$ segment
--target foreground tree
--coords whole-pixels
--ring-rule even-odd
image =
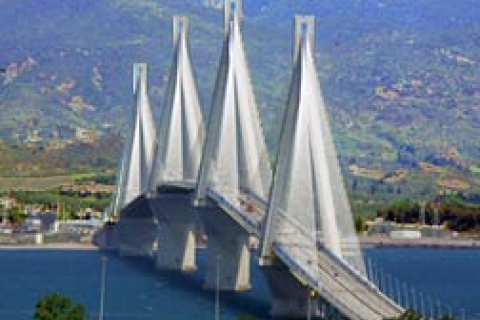
[[[37,320],[86,320],[86,315],[85,308],[81,305],[74,302],[69,298],[57,293],[52,293],[54,294],[49,294],[41,298],[37,303],[35,309],[35,313],[34,318]]]

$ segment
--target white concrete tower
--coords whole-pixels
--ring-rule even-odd
[[[268,153],[263,135],[244,50],[242,36],[240,30],[240,22],[242,14],[241,0],[226,0],[225,5],[225,25],[226,31],[221,58],[219,65],[208,125],[207,137],[204,149],[197,190],[197,200],[202,201],[206,198],[207,189],[212,189],[224,195],[233,203],[238,202],[238,196],[242,189],[253,193],[263,199],[267,198],[270,185],[271,173]]]
[[[268,153],[263,135],[246,59],[240,27],[242,15],[241,0],[226,0],[225,5],[225,34],[208,123],[203,156],[199,176],[195,203],[201,212],[201,217],[205,224],[208,236],[209,267],[207,270],[206,287],[216,287],[217,265],[221,267],[220,288],[226,290],[245,290],[250,288],[250,260],[249,241],[252,230],[247,231],[218,204],[219,199],[239,213],[247,195],[267,200],[271,177],[271,171]],[[212,201],[213,194],[217,199]]]
[[[126,142],[118,182],[117,211],[120,211],[133,200],[148,190],[148,185],[152,167],[155,142],[155,128],[147,92],[147,64],[143,63],[135,63],[133,67],[133,90],[135,98],[135,113],[133,123],[130,127],[130,133],[126,138]]]
[[[115,211],[120,212],[118,227],[120,242],[120,249],[123,253],[137,255],[151,252],[151,246],[143,246],[144,238],[148,235],[152,235],[152,222],[144,219],[148,212],[141,205],[144,194],[148,191],[149,179],[151,175],[155,144],[155,127],[147,92],[147,65],[143,63],[135,63],[133,67],[133,89],[135,100],[135,112],[129,135],[127,136],[125,149],[118,181],[118,188]]]
[[[198,95],[191,64],[188,46],[188,18],[181,16],[175,16],[173,20],[173,30],[174,54],[167,85],[163,110],[158,130],[157,144],[153,170],[150,181],[150,191],[155,191],[160,185],[171,183],[196,183],[204,139],[204,125]]]
[[[327,112],[318,81],[314,59],[314,17],[296,16],[294,28],[293,72],[279,145],[276,168],[262,236],[260,262],[265,268],[268,279],[273,290],[274,300],[272,312],[275,314],[304,313],[306,288],[297,284],[295,280],[284,274],[283,278],[278,274],[285,273],[275,266],[280,252],[289,261],[294,261],[289,267],[291,272],[302,272],[312,283],[319,282],[317,252],[320,247],[324,247],[339,259],[348,263],[355,269],[364,274],[364,264],[353,227],[352,218],[331,134]],[[300,302],[291,297],[300,297]]]
[[[167,85],[163,111],[159,127],[154,165],[150,182],[150,193],[149,200],[150,206],[158,222],[158,250],[156,260],[156,266],[161,269],[192,271],[196,269],[195,254],[196,243],[197,215],[191,204],[191,199],[197,179],[204,139],[204,125],[196,86],[189,55],[188,42],[188,18],[176,15],[173,20],[173,34],[174,54]]]

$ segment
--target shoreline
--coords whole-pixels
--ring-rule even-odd
[[[359,243],[362,248],[380,247],[401,248],[427,248],[450,249],[480,249],[480,240],[474,239],[443,238],[430,238],[408,239],[398,239],[385,236],[359,236]]]
[[[390,238],[386,236],[358,236],[359,242],[361,248],[379,248],[383,247],[388,248],[422,248],[445,249],[480,249],[480,239],[466,239],[444,238],[430,238],[408,239],[402,239]],[[103,248],[91,243],[57,242],[58,243],[28,244],[18,244],[0,243],[0,250],[84,250],[101,251],[114,249],[112,248]]]

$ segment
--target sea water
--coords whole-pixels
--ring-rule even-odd
[[[59,292],[86,306],[89,319],[98,319],[101,277],[102,253],[94,250],[10,250],[0,250],[0,319],[16,320],[33,319],[35,304],[42,295],[54,292]],[[151,260],[144,258],[132,258],[120,257],[113,253],[107,253],[105,287],[105,320],[135,319],[144,320],[162,319],[171,320],[190,319],[201,320],[214,318],[215,300],[213,292],[203,290],[202,281],[205,271],[205,252],[199,252],[199,270],[195,273],[184,275],[174,272],[162,272],[155,270]],[[411,248],[374,248],[365,250],[365,255],[378,272],[384,272],[400,282],[408,283],[410,294],[427,298],[459,310],[464,307],[468,319],[480,319],[480,250],[458,249],[454,250]],[[261,319],[267,319],[269,306],[270,295],[262,274],[257,268],[253,268],[252,281],[254,289],[247,293],[220,293],[220,309],[221,319],[233,319],[243,314],[249,314]]]

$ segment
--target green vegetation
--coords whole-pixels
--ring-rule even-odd
[[[8,154],[7,158],[2,157],[0,164],[0,190],[19,189],[41,190],[58,186],[78,180],[94,180],[100,177],[113,177],[112,172],[118,165],[122,147],[121,137],[115,133],[101,137],[92,143],[72,142],[59,149],[51,149],[41,143],[32,145],[28,144],[12,145],[3,144],[3,151]],[[2,145],[0,141],[0,153]]]
[[[76,184],[89,183],[105,184],[110,185],[115,185],[116,181],[115,182],[116,176],[115,171],[111,170],[106,170],[104,171],[92,173],[78,174],[72,176],[73,179]]]
[[[365,216],[361,215],[355,215],[354,218],[354,226],[357,233],[361,233],[365,231],[366,229],[366,221]]]
[[[467,194],[457,193],[434,197],[436,198],[426,202],[425,211],[425,223],[431,225],[438,222],[441,225],[445,225],[448,229],[460,232],[480,232],[480,194]],[[419,203],[415,202],[408,198],[393,199],[393,201],[377,210],[377,216],[383,216],[386,220],[400,223],[419,223],[421,207]],[[435,221],[435,210],[438,214],[438,221]]]
[[[57,188],[63,185],[69,185],[74,183],[74,179],[69,176],[55,176],[51,177],[30,177],[16,178],[12,177],[8,178],[0,178],[0,192],[7,192],[11,190],[40,191],[43,190],[48,190]]]
[[[10,223],[14,225],[17,225],[23,223],[27,216],[24,209],[23,205],[20,205],[12,207],[8,209],[5,209],[0,203],[0,210],[2,213],[0,217],[0,218],[3,222],[4,217]]]
[[[32,191],[13,191],[10,195],[25,205],[31,204],[40,205],[47,209],[58,210],[61,219],[68,219],[75,218],[75,213],[79,212],[81,209],[90,208],[96,211],[102,211],[107,207],[111,200],[111,195],[109,194],[83,195],[79,193],[71,193],[63,194],[58,191],[40,191],[36,192]]]
[[[35,308],[35,312],[34,316],[35,320],[86,320],[86,313],[85,308],[81,305],[76,303],[69,298],[58,293],[55,293],[46,295],[40,299],[37,303]]]

